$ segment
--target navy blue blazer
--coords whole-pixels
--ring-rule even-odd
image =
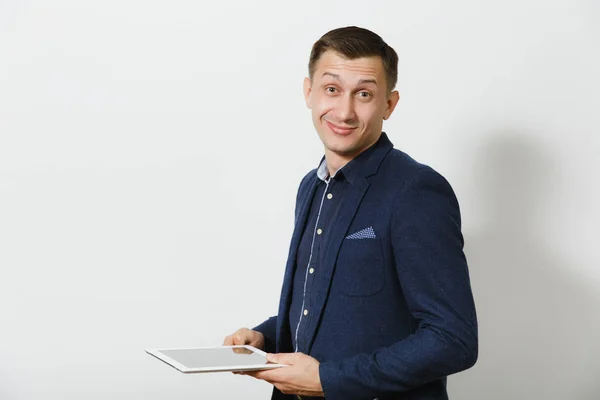
[[[382,133],[376,147],[363,162],[360,176],[352,181],[341,206],[340,216],[331,229],[331,239],[320,273],[326,277],[315,283],[316,302],[312,305],[311,314],[320,316],[308,327],[308,353],[320,362],[319,373],[326,400],[408,399],[413,400],[447,399],[446,376],[472,367],[478,357],[477,321],[466,260],[464,255],[459,206],[451,186],[440,174],[393,147],[386,134]],[[298,191],[295,214],[295,225],[283,282],[278,314],[253,329],[264,333],[266,352],[293,352],[288,313],[297,252],[318,178],[314,169],[303,178]],[[345,237],[371,226],[376,237],[350,241]],[[273,399],[295,399],[297,396],[285,396],[274,387]]]

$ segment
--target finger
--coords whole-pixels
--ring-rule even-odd
[[[272,384],[275,382],[279,382],[281,378],[279,378],[276,373],[275,375],[272,370],[262,370],[258,371],[248,371],[247,374],[253,376],[254,378],[263,380],[268,382]]]
[[[264,371],[245,371],[244,374],[245,375],[249,376],[256,379],[262,380],[271,384],[272,384],[276,381],[269,375],[262,372]]]
[[[279,384],[274,384],[275,387],[284,394],[286,395],[295,394],[295,392],[291,387],[284,383],[277,383]]]
[[[242,345],[246,344],[246,341],[244,335],[241,333],[237,333],[233,335],[233,344],[236,345]]]

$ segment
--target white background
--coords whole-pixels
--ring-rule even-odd
[[[323,151],[303,101],[301,89],[311,44],[329,29],[356,24],[377,31],[398,53],[400,103],[385,128],[396,147],[440,171],[451,182],[461,203],[466,246],[480,323],[480,359],[475,367],[448,380],[452,399],[600,399],[600,260],[599,256],[600,4],[597,0],[520,1],[259,1],[32,1],[0,0],[0,399],[267,399],[271,390],[269,384],[233,374],[183,375],[143,353],[144,348],[219,345],[225,335],[242,326],[253,326],[275,313],[292,228],[294,199],[300,178],[317,164]]]

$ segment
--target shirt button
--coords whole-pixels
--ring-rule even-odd
[[[314,268],[310,268],[309,271],[310,274],[313,274],[314,272]]]
[[[321,235],[323,231],[321,231],[323,230],[319,228],[317,231],[317,234],[320,235]]]
[[[333,196],[330,192],[328,195],[327,193],[327,198],[330,199],[332,199]]]
[[[308,311],[306,308],[303,313],[305,317],[307,314],[308,316]]]

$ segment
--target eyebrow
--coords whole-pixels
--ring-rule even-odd
[[[334,77],[334,78],[339,80],[339,76],[338,74],[334,74],[329,72],[324,72],[322,75],[322,77],[328,75]]]
[[[372,83],[376,85],[377,85],[377,81],[374,79],[361,79],[360,81],[359,79],[359,84]]]
[[[358,83],[359,84],[373,83],[373,84],[377,85],[377,81],[374,79],[360,79]],[[328,75],[338,80],[340,80],[340,76],[337,74],[336,74],[329,72],[324,72],[322,76],[322,77]]]

